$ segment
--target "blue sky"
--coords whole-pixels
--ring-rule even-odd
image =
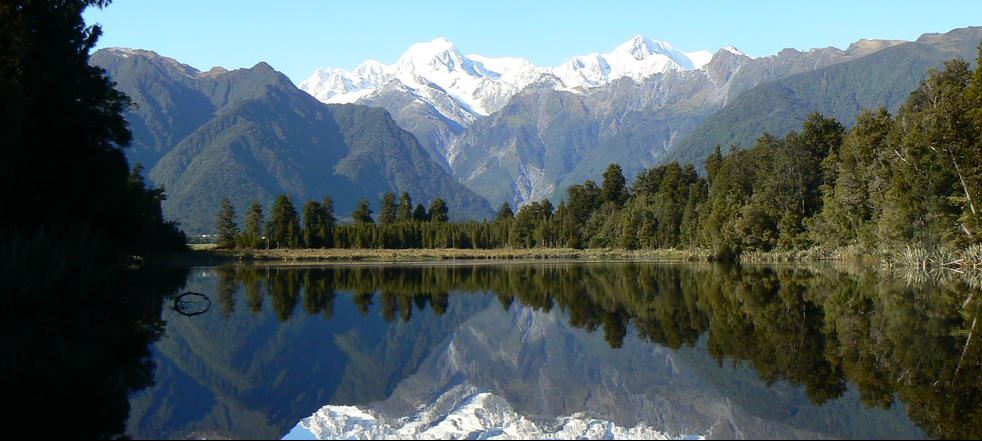
[[[843,48],[859,38],[912,39],[926,32],[944,32],[957,27],[982,25],[982,3],[978,0],[960,1],[753,1],[535,1],[531,0],[447,1],[180,0],[117,0],[106,9],[86,12],[86,21],[103,25],[104,34],[99,47],[121,46],[153,50],[204,70],[217,65],[229,68],[248,67],[264,60],[299,83],[316,68],[330,66],[350,69],[369,57],[391,64],[410,44],[443,36],[455,42],[461,52],[493,56],[523,56],[541,66],[556,65],[572,56],[607,51],[638,33],[688,51],[717,49],[731,44],[751,56],[767,56],[787,47],[802,49],[831,46]]]

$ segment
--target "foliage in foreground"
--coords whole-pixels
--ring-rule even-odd
[[[81,13],[89,6],[105,7],[109,0],[78,0],[74,1],[11,1],[0,4],[0,122],[6,148],[0,167],[0,206],[5,208],[0,220],[0,236],[5,240],[0,253],[4,274],[28,284],[7,286],[6,293],[17,293],[55,282],[57,277],[89,274],[95,276],[136,254],[141,255],[184,248],[185,239],[173,224],[164,220],[159,203],[165,198],[163,190],[146,188],[139,165],[131,170],[121,149],[133,138],[122,115],[130,104],[129,98],[114,89],[104,70],[88,65],[89,53],[102,32],[98,26],[86,26]],[[30,265],[29,274],[47,274],[35,284],[11,269]],[[67,256],[79,259],[65,263]]]

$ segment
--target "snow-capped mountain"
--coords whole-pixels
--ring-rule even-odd
[[[391,439],[674,439],[670,435],[644,424],[626,428],[609,421],[590,417],[583,413],[560,417],[549,423],[537,423],[520,414],[503,398],[470,385],[460,385],[450,389],[436,398],[434,402],[420,407],[413,414],[399,418],[386,418],[373,410],[350,406],[325,406],[309,417],[302,420],[284,439]],[[705,439],[701,436],[679,437],[686,439]]]
[[[572,184],[599,179],[607,163],[618,162],[629,176],[659,163],[708,118],[744,92],[762,84],[852,60],[900,43],[895,41],[860,41],[846,50],[829,47],[802,52],[788,48],[768,57],[752,58],[729,45],[713,53],[707,51],[683,52],[670,45],[638,35],[607,52],[579,56],[555,67],[539,67],[522,58],[492,58],[463,54],[446,38],[414,45],[391,66],[369,61],[352,71],[321,69],[299,86],[320,100],[331,103],[354,103],[387,109],[400,127],[414,134],[429,155],[460,182],[498,207],[505,202],[517,207],[541,198],[554,198]]]
[[[474,55],[464,56],[450,40],[439,38],[429,42],[414,44],[394,64],[385,65],[373,60],[366,61],[351,72],[333,68],[319,69],[309,78],[300,84],[301,88],[325,103],[348,103],[355,102],[385,88],[408,88],[415,96],[437,108],[444,116],[459,123],[468,124],[477,116],[489,114],[503,106],[508,99],[540,75],[540,69],[527,60],[519,58],[491,58]],[[465,109],[463,115],[450,103],[446,103],[444,95],[448,96],[458,105]]]
[[[444,38],[412,45],[394,64],[386,65],[374,60],[366,61],[351,72],[335,68],[319,69],[298,86],[325,103],[351,103],[366,99],[387,88],[406,87],[422,101],[434,107],[444,116],[466,126],[479,117],[489,115],[504,106],[510,98],[543,75],[551,75],[559,79],[556,87],[575,92],[606,84],[617,79],[627,77],[638,80],[670,70],[691,70],[700,68],[710,61],[712,54],[706,51],[684,53],[667,44],[638,35],[608,53],[598,53],[577,57],[556,67],[537,67],[526,59],[509,57],[491,58],[473,54],[464,56],[452,42]],[[450,97],[458,106],[446,102]],[[454,107],[463,107],[466,111],[462,112]]]
[[[583,88],[600,86],[617,79],[627,77],[638,80],[671,70],[692,70],[701,68],[711,60],[713,54],[708,51],[701,51],[686,53],[676,50],[668,43],[656,41],[638,35],[620,45],[611,52],[605,54],[595,53],[575,58],[557,67],[550,69],[550,73],[559,78],[566,87],[574,91]]]

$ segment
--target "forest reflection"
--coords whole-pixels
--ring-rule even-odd
[[[412,321],[414,310],[432,309],[438,316],[447,311],[449,295],[494,295],[506,311],[516,302],[544,313],[559,308],[572,326],[592,332],[601,331],[611,347],[620,348],[630,331],[643,340],[675,349],[696,346],[705,335],[705,346],[718,363],[746,364],[769,384],[780,381],[803,387],[815,405],[843,396],[849,382],[856,385],[864,406],[888,408],[898,399],[906,404],[909,417],[933,438],[982,438],[982,348],[972,329],[980,310],[973,286],[956,281],[943,284],[913,283],[876,272],[846,272],[823,269],[694,265],[608,264],[557,264],[551,265],[393,266],[293,268],[230,266],[216,269],[219,276],[218,309],[227,318],[240,306],[258,314],[268,305],[283,322],[300,312],[330,319],[340,294],[349,295],[362,314],[370,314],[375,303],[386,321]]]
[[[11,438],[74,439],[108,439],[122,437],[131,410],[130,395],[154,384],[156,367],[150,347],[165,331],[166,324],[162,316],[168,297],[183,288],[189,273],[187,269],[161,269],[157,270],[122,271],[97,279],[89,285],[63,286],[59,292],[40,295],[28,304],[7,304],[1,332],[4,350],[0,362],[0,383],[7,403],[4,433]]]

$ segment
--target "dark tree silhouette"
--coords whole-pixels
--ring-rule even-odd
[[[383,224],[391,224],[397,221],[397,210],[395,194],[388,192],[384,194],[380,208],[379,218],[379,222]]]
[[[354,212],[352,213],[352,217],[356,223],[363,224],[369,224],[374,222],[372,215],[372,211],[367,200],[363,198],[359,202],[358,206]]]
[[[429,220],[433,222],[446,222],[449,220],[448,211],[449,211],[445,201],[440,198],[436,198],[431,204],[430,209],[428,213]]]
[[[86,237],[91,259],[99,257],[98,250],[104,250],[104,258],[111,261],[120,256],[184,247],[184,239],[174,226],[164,221],[159,208],[164,192],[146,189],[138,168],[132,176],[122,149],[132,140],[123,113],[132,104],[125,95],[115,90],[103,69],[89,65],[88,56],[102,32],[98,26],[86,27],[81,13],[89,6],[104,7],[111,3],[107,0],[45,1],[14,0],[0,3],[0,120],[0,130],[5,138],[5,158],[0,163],[0,206],[5,207],[5,214],[0,219],[0,228],[5,234],[32,237],[42,234],[48,238]]]

